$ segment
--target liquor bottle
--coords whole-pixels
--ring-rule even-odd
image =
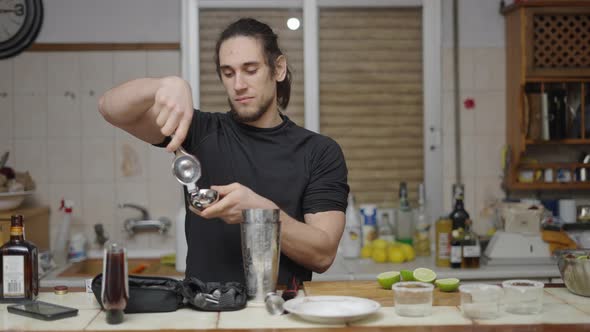
[[[415,219],[413,224],[415,225],[416,229],[414,233],[413,244],[415,251],[417,256],[430,256],[431,252],[430,245],[430,229],[431,225],[426,211],[425,196],[424,184],[420,184],[419,189],[419,207],[415,211],[414,215]]]
[[[480,246],[477,236],[473,231],[472,226],[472,222],[469,218],[466,222],[466,227],[462,242],[462,252],[463,256],[462,265],[463,268],[480,268],[480,257],[481,253]]]
[[[34,300],[38,297],[39,289],[38,260],[38,248],[32,243],[25,240],[23,215],[13,215],[11,219],[10,236],[10,240],[0,248],[0,264],[2,267],[2,273],[0,276],[0,302],[18,302],[26,300]]]
[[[460,229],[465,230],[465,226],[466,220],[470,218],[469,214],[464,208],[464,187],[460,184],[456,184],[453,188],[455,202],[454,204],[454,208],[450,215],[450,219],[452,220],[453,224],[453,229]]]
[[[348,203],[345,216],[346,216],[346,221],[344,233],[342,237],[342,256],[346,258],[359,258],[362,244],[361,227],[360,217],[358,212],[355,207],[353,194],[349,192],[348,199]]]
[[[399,190],[399,207],[396,214],[397,241],[409,244],[411,245],[413,241],[414,228],[413,221],[413,213],[408,201],[408,195],[407,186],[405,182],[401,182]]]
[[[450,247],[450,268],[461,268],[462,264],[462,247],[463,233],[463,229],[453,229],[451,233]]]

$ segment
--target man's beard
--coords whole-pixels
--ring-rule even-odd
[[[269,109],[272,102],[271,98],[265,103],[261,105],[255,113],[251,114],[240,115],[235,109],[230,99],[228,97],[228,101],[230,108],[230,114],[235,121],[242,123],[248,123],[256,121],[260,119]]]

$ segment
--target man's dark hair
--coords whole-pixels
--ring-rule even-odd
[[[219,53],[221,44],[228,39],[239,36],[252,37],[260,41],[262,44],[266,62],[270,68],[272,77],[276,72],[276,59],[283,54],[278,45],[278,37],[268,25],[252,18],[242,18],[228,26],[221,34],[216,44],[215,58],[216,70],[219,77],[221,80],[221,75]],[[280,109],[285,110],[289,104],[291,87],[291,72],[287,66],[287,72],[284,80],[276,83],[277,93],[277,102]]]

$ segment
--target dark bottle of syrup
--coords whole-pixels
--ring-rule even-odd
[[[466,221],[470,218],[468,213],[464,208],[464,187],[460,184],[453,185],[454,206],[453,210],[449,216],[452,222],[451,243],[451,247],[450,268],[460,268],[462,265],[462,243],[465,232],[466,225]]]
[[[463,238],[462,245],[463,258],[462,265],[463,268],[480,268],[480,258],[481,254],[480,245],[477,236],[472,228],[472,222],[469,218],[466,222],[466,229],[465,234]]]
[[[129,298],[128,281],[127,264],[126,249],[115,243],[110,243],[104,251],[103,264],[103,278],[101,295],[103,307],[106,312],[106,319],[108,324],[118,324],[122,322],[124,316],[123,312],[126,307]]]
[[[39,289],[38,260],[38,248],[32,243],[25,240],[24,227],[24,219],[22,215],[15,215],[11,217],[10,236],[10,240],[0,248],[0,266],[2,266],[2,272],[0,275],[0,302],[18,302],[26,300],[34,300],[38,297]]]

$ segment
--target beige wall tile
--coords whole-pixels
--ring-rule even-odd
[[[459,70],[460,80],[459,84],[462,91],[470,90],[475,87],[475,68],[474,49],[470,48],[460,48],[459,53]]]
[[[0,91],[0,140],[6,140],[13,137],[14,133],[13,128],[13,99],[14,99],[12,94],[8,94],[4,96],[2,91]]]
[[[39,95],[14,95],[13,104],[13,130],[15,138],[45,138],[47,135],[47,96]]]
[[[13,88],[14,80],[13,76],[14,66],[14,61],[12,57],[8,59],[3,59],[0,63],[0,93],[13,94]]]
[[[47,148],[49,176],[49,183],[81,183],[81,168],[82,164],[81,159],[81,149],[82,145],[80,140],[74,139],[57,138],[48,139]]]
[[[147,51],[147,75],[150,77],[160,77],[174,75],[181,75],[181,57],[179,51]]]
[[[71,95],[63,96],[65,95],[57,96],[50,95],[48,98],[47,112],[48,116],[48,126],[47,124],[48,137],[57,138],[64,137],[79,138],[81,135],[82,127],[81,112],[80,114],[79,99],[76,97]]]
[[[121,52],[114,52],[114,74],[113,78],[116,85],[123,83],[130,80],[147,76],[147,53],[143,51],[123,51]]]
[[[36,139],[14,139],[13,143],[14,149],[10,152],[9,164],[13,165],[18,171],[29,171],[34,181],[38,183],[43,182],[47,183],[49,179],[48,165],[47,160],[47,143],[45,139]]]
[[[83,52],[79,55],[81,78],[81,94],[84,96],[99,96],[101,95],[113,86],[113,73],[114,69],[113,64],[113,52]]]
[[[81,199],[84,203],[82,214],[82,223],[89,225],[93,225],[97,223],[103,223],[110,224],[113,222],[116,208],[115,197],[115,184],[106,182],[104,183],[83,183]]]
[[[478,135],[500,135],[505,136],[506,132],[506,104],[505,93],[501,92],[485,92],[478,94],[476,101],[475,124],[475,130]]]
[[[474,72],[475,88],[482,91],[486,91],[495,90],[495,91],[504,90],[506,85],[505,76],[505,48],[478,48],[473,49],[474,67]]]
[[[75,52],[61,52],[57,53],[47,53],[47,64],[48,72],[47,76],[48,82],[47,88],[49,96],[62,96],[67,92],[79,95],[81,79],[79,55],[81,53]]]
[[[476,136],[475,140],[477,148],[475,152],[475,162],[472,167],[476,170],[475,175],[479,177],[491,177],[495,176],[499,178],[502,174],[501,159],[502,161],[502,149],[505,143],[504,137],[499,136]]]
[[[29,53],[25,52],[14,58],[14,93],[21,95],[31,95],[42,96],[47,95],[47,87],[49,83],[47,79],[48,71],[47,53],[38,52],[36,53]]]
[[[115,177],[114,174],[115,171],[114,138],[85,138],[82,143],[82,178],[85,183],[98,183],[105,182],[113,185]],[[112,187],[110,196],[112,196],[115,187]]]

